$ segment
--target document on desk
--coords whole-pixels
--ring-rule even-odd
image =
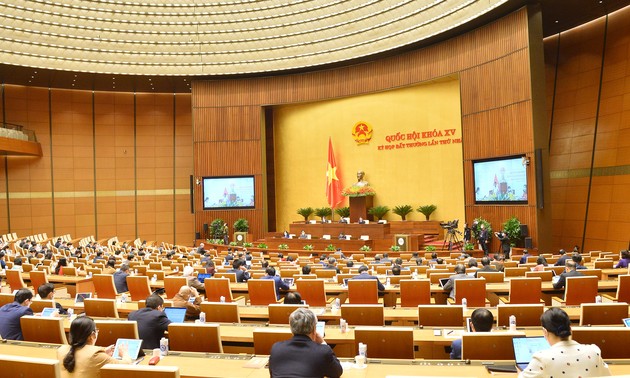
[[[248,368],[252,368],[256,369],[263,368],[268,364],[269,358],[267,357],[252,357],[248,362],[243,365],[243,367]]]

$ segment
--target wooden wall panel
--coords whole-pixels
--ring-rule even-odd
[[[191,102],[191,95],[176,95],[174,150],[175,153],[174,160],[175,165],[174,172],[173,188],[175,188],[175,207],[173,217],[175,229],[175,243],[182,243],[189,244],[194,236],[195,229],[194,222],[194,215],[191,210],[190,200],[190,182],[189,178],[193,173],[192,121]]]
[[[529,40],[528,10],[524,8],[490,24],[447,41],[405,54],[347,67],[303,74],[278,76],[262,78],[193,82],[193,103],[195,158],[195,176],[233,174],[266,174],[263,160],[259,157],[263,144],[259,120],[263,106],[333,99],[346,96],[353,96],[407,86],[455,74],[460,76],[465,160],[477,156],[487,157],[521,153],[530,154],[534,152]],[[499,223],[516,214],[533,229],[538,228],[537,211],[534,206],[510,206],[498,207],[476,206],[467,200],[466,216],[471,219],[478,216],[491,217]],[[218,216],[218,212],[203,212],[199,194],[195,194],[195,202],[197,227]],[[235,137],[260,141],[254,146],[257,156],[240,157],[243,152],[243,142],[235,142]],[[250,220],[253,235],[261,237],[266,226],[256,213],[254,221]],[[466,193],[473,193],[469,169],[465,173]],[[519,136],[518,140],[507,142],[501,133],[509,132]],[[227,212],[221,216],[232,220],[243,214],[238,212]],[[256,211],[264,213],[264,204],[257,202]],[[488,132],[479,136],[479,131]]]

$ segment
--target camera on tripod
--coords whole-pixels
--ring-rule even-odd
[[[456,219],[455,220],[447,222],[443,222],[439,224],[442,228],[450,231],[451,230],[457,230],[459,221],[460,220]]]
[[[449,251],[452,251],[453,247],[458,248],[456,249],[461,249],[461,242],[457,235],[462,233],[458,229],[457,231],[459,219],[455,219],[455,220],[447,222],[440,223],[440,225],[443,229],[447,230],[443,246],[443,250],[447,244]]]

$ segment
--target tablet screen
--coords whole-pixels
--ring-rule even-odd
[[[139,352],[141,348],[142,343],[143,339],[125,339],[119,338],[116,343],[114,351],[112,356],[117,359],[121,359],[119,351],[119,346],[122,344],[126,344],[128,348],[128,353],[132,360],[137,360]]]

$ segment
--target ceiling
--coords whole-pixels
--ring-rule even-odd
[[[41,69],[0,64],[0,82],[7,84],[11,84],[46,87],[103,91],[174,93],[190,93],[192,80],[203,79],[212,79],[233,78],[238,76],[208,76],[204,77],[174,76],[141,76],[100,74]],[[474,21],[457,28],[448,33],[425,41],[420,44],[387,52],[378,56],[379,57],[396,54],[411,48],[415,48],[441,40],[474,28],[515,10],[527,3],[533,4],[540,3],[543,17],[543,33],[545,37],[556,34],[613,12],[630,4],[629,0],[511,0],[507,4],[489,14],[485,15]],[[353,61],[322,67],[323,69],[357,62]],[[300,71],[273,72],[274,75],[280,74],[295,73]],[[376,59],[375,55],[361,59],[365,61]]]

